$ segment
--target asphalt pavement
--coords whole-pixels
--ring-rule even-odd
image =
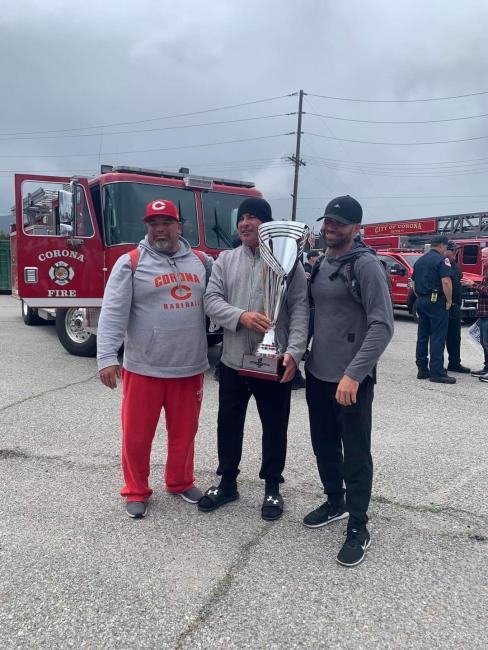
[[[349,570],[334,562],[343,540],[344,520],[318,531],[304,528],[300,520],[323,499],[311,447],[304,390],[293,392],[284,488],[285,514],[276,524],[260,520],[263,486],[258,477],[260,458],[260,426],[253,403],[248,415],[239,487],[241,499],[207,515],[163,490],[162,481],[166,444],[163,421],[154,444],[151,480],[154,493],[147,518],[136,521],[127,518],[120,496],[120,387],[113,392],[98,383],[95,360],[72,357],[60,346],[53,326],[25,327],[18,302],[6,295],[0,296],[0,572],[0,648],[75,648],[106,649],[323,648],[366,649],[391,648],[487,648],[486,613],[488,609],[488,514],[487,491],[488,459],[488,386],[469,376],[457,375],[458,384],[447,386],[417,380],[413,357],[417,327],[408,315],[397,314],[395,337],[380,362],[374,406],[373,446],[375,475],[370,515],[371,546],[364,564]],[[205,489],[215,481],[217,384],[208,371],[196,455],[197,484]],[[469,342],[463,327],[462,363],[478,368],[482,361],[482,350]],[[210,360],[215,364],[216,350],[211,349]]]

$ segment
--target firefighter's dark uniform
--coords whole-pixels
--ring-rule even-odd
[[[469,368],[464,368],[461,363],[460,349],[461,345],[461,279],[463,274],[457,262],[451,262],[452,277],[452,305],[449,311],[448,331],[446,341],[446,346],[448,354],[448,370],[469,372]]]
[[[451,267],[449,262],[439,251],[432,249],[425,254],[415,263],[412,278],[415,283],[415,292],[417,296],[417,311],[419,319],[416,352],[416,363],[419,368],[425,370],[429,368],[431,377],[441,377],[447,375],[444,365],[444,349],[448,328],[449,313],[446,307],[446,300],[442,287],[442,278],[451,276]],[[430,365],[429,362],[429,341],[430,343]]]

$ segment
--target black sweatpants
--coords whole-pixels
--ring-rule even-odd
[[[287,442],[287,432],[290,408],[291,390],[290,382],[283,384],[276,382],[240,376],[237,371],[221,363],[219,379],[219,404],[217,433],[219,466],[217,472],[223,479],[234,480],[239,473],[239,465],[241,460],[245,420],[248,403],[252,394],[255,398],[262,426],[262,463],[259,477],[276,485],[284,481],[282,474],[285,465]]]
[[[367,377],[359,386],[356,404],[349,406],[340,406],[335,398],[338,383],[323,382],[306,371],[306,396],[309,412],[312,445],[316,458],[320,477],[329,500],[333,505],[342,501],[345,492],[346,498],[346,508],[349,513],[349,527],[363,527],[368,521],[367,512],[372,492],[373,463],[371,453],[372,405],[374,394],[374,383],[371,377]]]
[[[461,314],[459,305],[453,305],[449,311],[449,315],[448,330],[446,340],[446,346],[448,354],[448,364],[454,367],[461,364],[460,348],[461,346]]]

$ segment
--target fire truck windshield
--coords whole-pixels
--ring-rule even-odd
[[[199,242],[196,208],[196,198],[194,192],[176,187],[172,187],[134,182],[117,182],[104,185],[103,198],[102,203],[106,242],[107,247],[127,243],[138,243],[146,235],[146,228],[143,219],[147,204],[153,200],[163,198],[171,201],[178,207],[182,222],[183,237],[188,240],[191,246],[198,246]]]
[[[402,257],[409,263],[411,267],[413,267],[415,263],[421,256],[421,254],[406,254],[402,253]]]
[[[208,247],[217,249],[232,248],[233,244],[233,240],[237,234],[237,212],[239,204],[248,196],[219,192],[203,193],[203,212],[205,232],[205,242]]]

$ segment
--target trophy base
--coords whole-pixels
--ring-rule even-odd
[[[242,366],[238,371],[238,375],[245,376],[271,381],[279,382],[283,375],[285,368],[283,365],[283,356],[277,356],[269,357],[247,354],[243,355]]]

